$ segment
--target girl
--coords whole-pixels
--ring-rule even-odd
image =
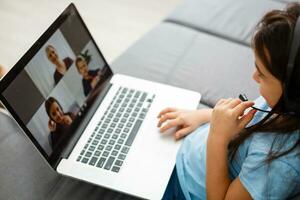
[[[194,111],[182,110],[174,108],[166,108],[160,112],[158,126],[162,133],[172,127],[177,127],[178,131],[174,135],[176,139],[188,135],[184,140],[177,156],[176,165],[168,185],[163,199],[277,199],[284,199],[292,197],[300,193],[300,113],[294,114],[285,114],[285,108],[284,101],[286,72],[290,48],[290,43],[296,22],[300,14],[300,3],[290,5],[285,11],[274,10],[266,14],[258,25],[252,41],[252,47],[254,51],[256,69],[252,77],[259,86],[261,97],[255,103],[250,101],[243,102],[238,99],[221,99],[213,109],[203,109]],[[291,88],[300,88],[300,56],[299,49],[291,82]],[[251,108],[254,104],[261,109],[272,109],[270,113],[266,114]],[[298,90],[293,90],[293,95],[300,97]],[[192,134],[187,135],[200,125],[197,131]]]
[[[93,70],[89,70],[87,61],[86,60],[83,56],[79,55],[80,56],[77,56],[75,63],[79,74],[82,76],[82,83],[85,97],[86,96],[90,93],[90,92],[93,88],[94,89],[98,82],[99,82],[101,74],[100,69]]]
[[[48,128],[49,126],[51,137],[51,143],[53,150],[58,143],[60,139],[63,135],[65,133],[69,130],[74,118],[74,114],[70,112],[66,113],[64,112],[62,107],[58,101],[53,97],[49,97],[45,102],[45,108],[47,113],[49,117]]]

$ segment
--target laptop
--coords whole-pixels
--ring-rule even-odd
[[[120,74],[114,74],[96,44],[74,5],[70,4],[46,31],[7,74],[0,82],[1,101],[51,168],[60,174],[142,198],[149,199],[161,199],[163,195],[175,164],[177,150],[180,145],[180,141],[176,142],[172,136],[172,130],[166,134],[161,134],[156,126],[158,121],[157,116],[160,111],[167,107],[177,107],[187,109],[195,109],[201,97],[199,93],[167,85]]]

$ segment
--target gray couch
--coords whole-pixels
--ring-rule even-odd
[[[252,51],[250,47],[251,36],[257,22],[265,12],[271,9],[280,9],[285,7],[285,1],[267,0],[186,0],[161,23],[131,47],[112,64],[114,72],[121,73],[198,91],[203,95],[199,108],[206,107],[213,107],[219,98],[236,97],[240,93],[247,93],[250,99],[258,97],[258,91],[254,82],[251,78],[254,60]],[[22,132],[15,123],[8,115],[0,113],[0,199],[73,199],[134,199],[134,198],[82,182],[61,176],[56,173],[46,164],[38,153],[28,141]]]

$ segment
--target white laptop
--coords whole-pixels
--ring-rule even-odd
[[[113,74],[75,7],[72,3],[56,20],[1,81],[0,88],[2,102],[52,169],[61,174],[145,199],[161,199],[163,195],[175,163],[176,154],[181,142],[176,142],[170,133],[162,135],[157,127],[157,115],[162,109],[170,106],[188,109],[195,109],[199,103],[200,97],[199,93],[166,85],[119,74]]]

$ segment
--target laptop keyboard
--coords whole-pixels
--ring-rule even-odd
[[[114,97],[110,104],[85,145],[78,156],[76,161],[115,172],[119,172],[120,169],[128,153],[138,131],[156,95],[151,95],[145,92],[124,87],[120,87]]]

